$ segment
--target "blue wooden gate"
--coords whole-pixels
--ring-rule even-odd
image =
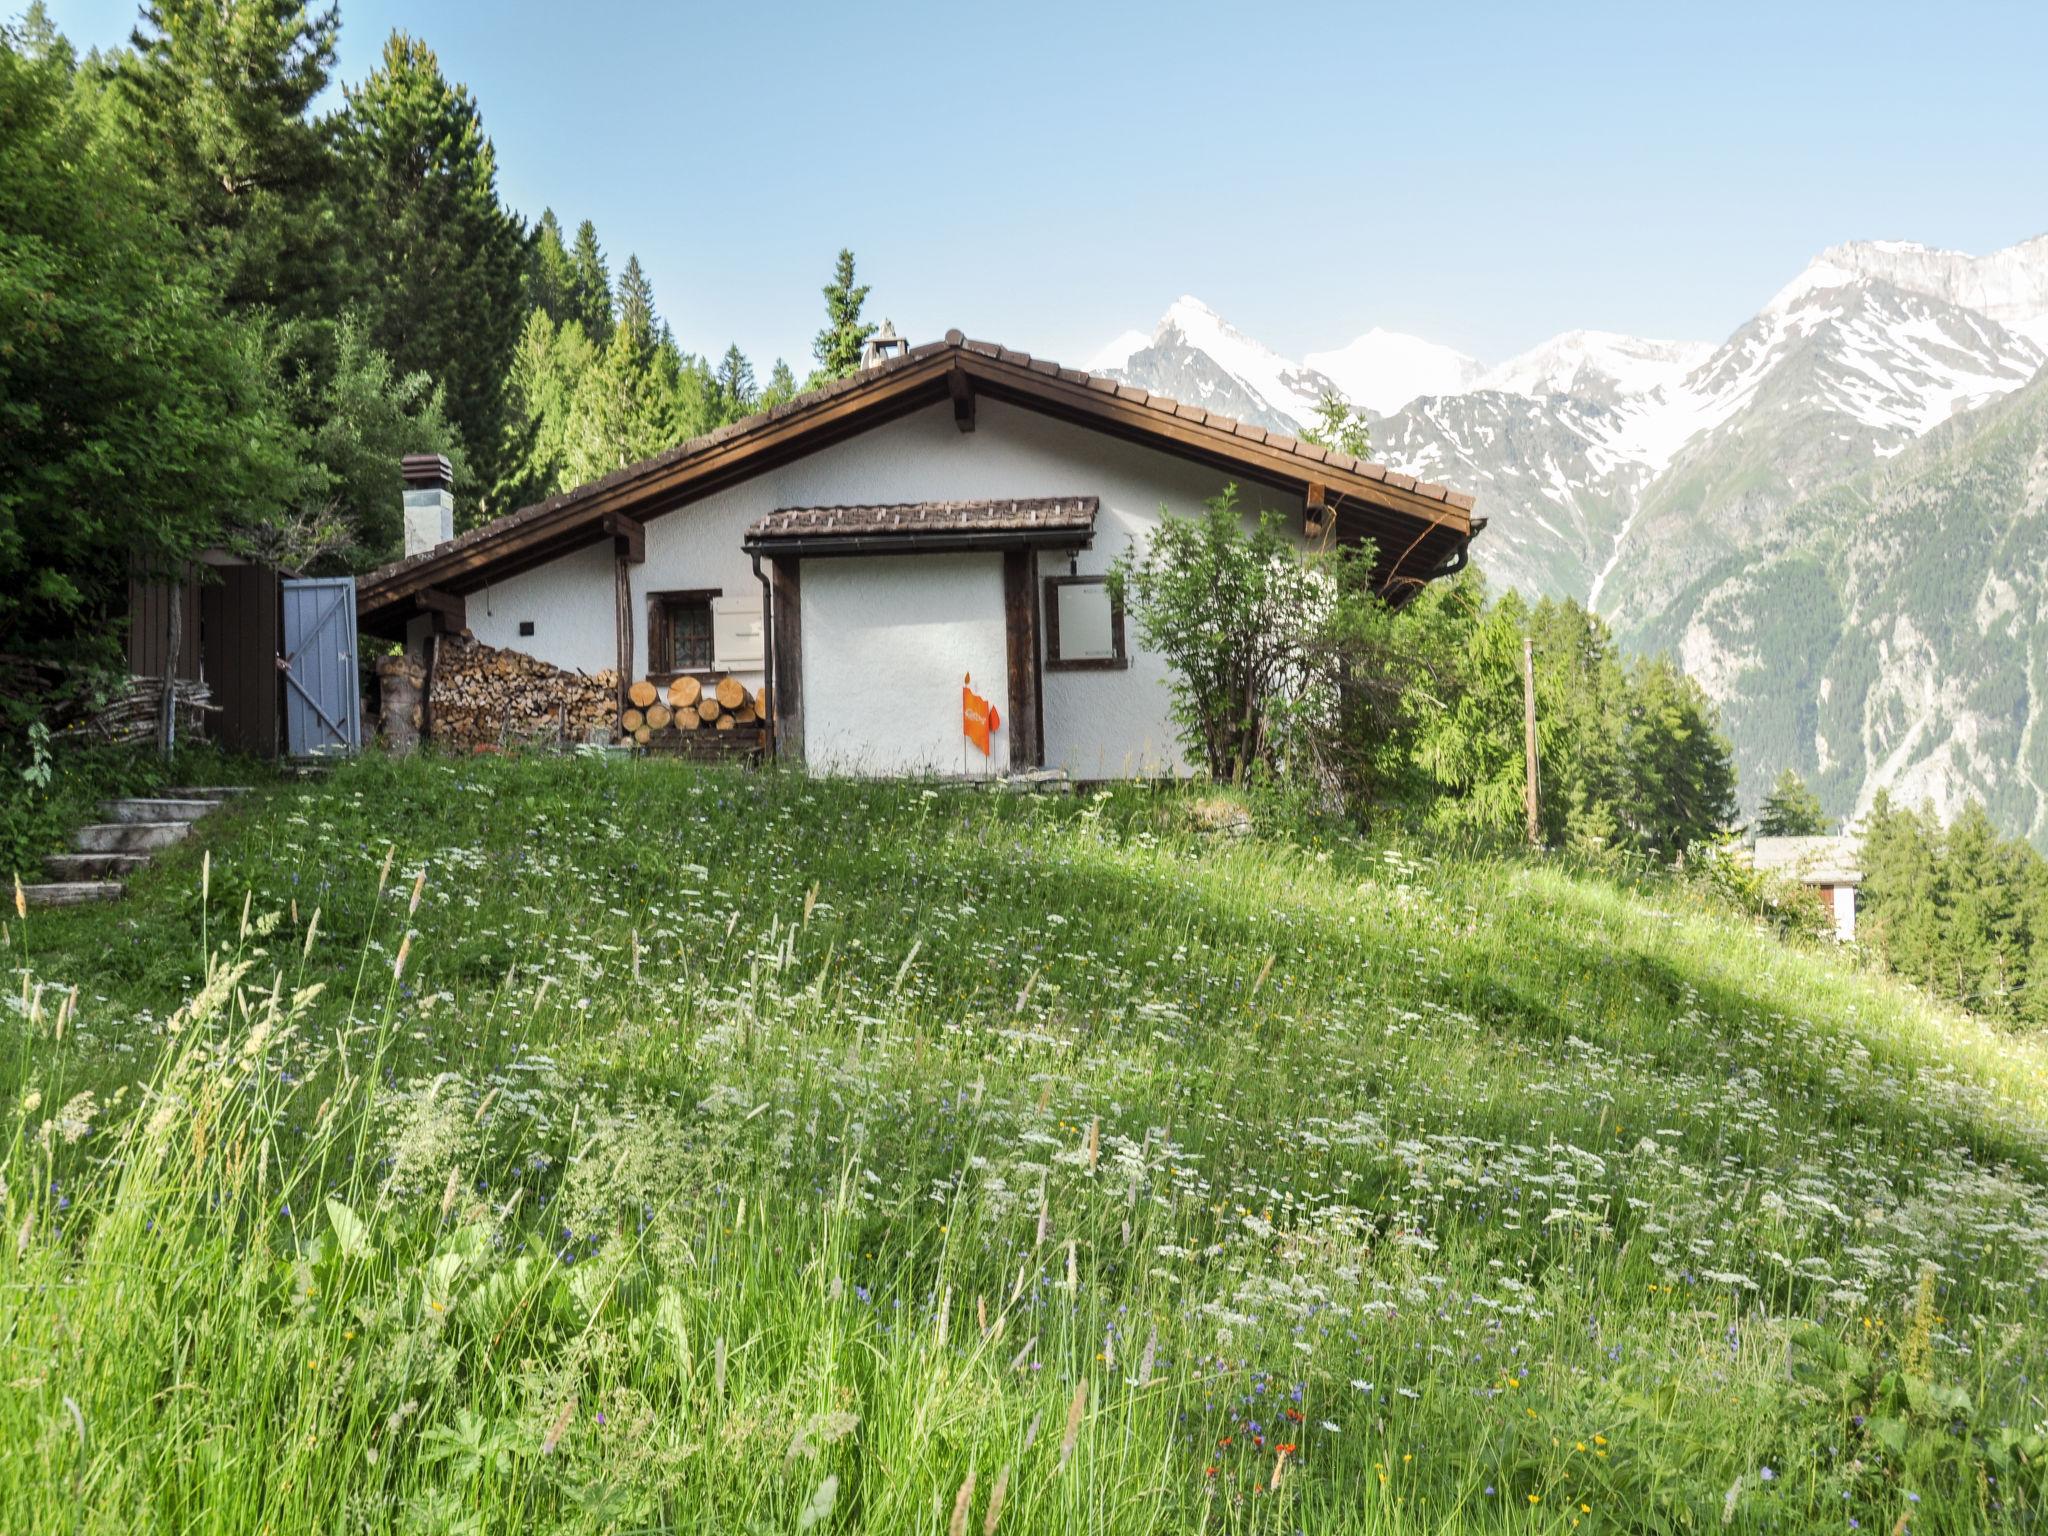
[[[288,753],[294,757],[352,753],[360,748],[360,690],[358,676],[355,586],[352,577],[283,580],[283,658]]]

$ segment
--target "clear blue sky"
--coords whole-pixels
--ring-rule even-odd
[[[1826,244],[1854,237],[1906,238],[1982,252],[2048,230],[2048,3],[1492,4],[1141,6],[1110,0],[868,7],[857,4],[342,0],[341,79],[360,79],[394,26],[421,35],[479,99],[513,206],[595,220],[615,270],[637,251],[683,344],[713,354],[736,339],[763,373],[778,353],[803,372],[829,262],[842,243],[856,249],[875,313],[921,341],[952,327],[1074,362],[1189,291],[1286,353],[1337,346],[1374,324],[1417,333],[1495,361],[1571,326],[1720,340]],[[123,42],[135,13],[131,0],[51,0],[55,20],[80,48]]]

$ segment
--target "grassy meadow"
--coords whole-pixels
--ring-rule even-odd
[[[357,1532],[1560,1532],[2041,1530],[2048,1517],[2048,1054],[1720,911],[1681,883],[1334,838],[1219,837],[1179,792],[1032,797],[578,759],[370,759],[307,785],[268,785],[139,876],[122,905],[9,920],[0,1107],[0,1531]]]

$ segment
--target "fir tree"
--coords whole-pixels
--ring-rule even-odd
[[[579,226],[571,253],[570,317],[577,319],[590,340],[600,345],[609,340],[612,323],[612,299],[609,269],[592,220],[584,219]]]
[[[388,353],[400,375],[424,371],[440,385],[478,474],[478,499],[487,505],[502,471],[501,447],[511,421],[504,398],[505,378],[523,319],[519,301],[527,254],[520,221],[500,204],[495,179],[495,153],[470,92],[445,80],[432,49],[398,31],[386,41],[378,69],[348,95],[341,139],[349,192],[353,276],[361,287],[372,340]]]
[[[761,393],[760,408],[767,409],[785,403],[793,398],[800,390],[787,361],[778,357],[774,363],[768,383]]]
[[[715,375],[715,404],[719,424],[726,424],[750,414],[757,406],[757,393],[751,364],[735,343],[729,346],[720,363]]]
[[[643,358],[651,356],[657,343],[657,318],[652,287],[635,255],[630,255],[627,264],[618,281],[614,317],[616,329]]]
[[[562,238],[561,228],[553,209],[547,208],[543,212],[531,242],[526,275],[526,302],[529,307],[539,307],[556,325],[573,316],[574,274],[569,254]]]
[[[310,13],[302,0],[148,0],[118,70],[121,97],[137,121],[129,146],[145,171],[142,191],[184,232],[192,250],[215,267],[224,301],[232,308],[269,310],[285,318],[324,323],[336,307],[340,269],[336,224],[330,200],[336,170],[329,123],[311,115],[312,104],[328,86],[340,24],[335,6]]]
[[[1781,773],[1773,788],[1762,804],[1757,824],[1758,834],[1766,836],[1809,836],[1826,834],[1832,825],[1818,798],[1794,769],[1787,767]]]
[[[841,249],[832,278],[822,289],[826,303],[827,323],[814,340],[814,354],[819,366],[816,379],[823,381],[849,376],[859,368],[864,344],[877,328],[874,324],[861,320],[862,308],[870,290],[867,285],[855,285],[855,258],[850,249]]]

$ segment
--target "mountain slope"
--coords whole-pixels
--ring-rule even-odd
[[[1908,561],[1877,579],[1874,554],[1859,554],[1860,587],[1847,588],[1824,491],[1851,482],[1889,485],[1918,444],[1975,442],[1980,413],[2048,368],[2048,234],[1982,257],[1898,241],[1847,242],[1822,252],[1719,346],[1571,330],[1488,370],[1446,347],[1380,330],[1294,365],[1188,299],[1173,306],[1144,349],[1115,345],[1133,382],[1284,430],[1297,430],[1330,386],[1371,411],[1377,455],[1394,467],[1474,491],[1491,525],[1475,554],[1493,582],[1594,605],[1632,648],[1673,647],[1726,707],[1750,798],[1787,762],[1810,762],[1825,780],[1830,808],[1845,813],[1885,783],[1954,807],[1967,794],[1990,796],[2010,824],[2048,842],[2032,766],[2001,770],[1998,755],[2020,745],[1994,725],[2017,695],[2002,657],[1960,661],[1980,603],[2006,604]],[[1842,717],[1812,745],[1823,703],[1833,712],[1871,710],[1869,728]],[[1940,667],[1974,666],[2006,692],[1990,703],[1991,682],[1943,680]],[[1975,515],[1960,505],[1924,513],[1930,528]],[[1875,654],[1859,651],[1850,633],[1891,635]],[[1975,553],[1965,554],[1975,580],[1993,579]],[[1893,539],[1912,536],[1888,513]],[[1813,670],[1840,649],[1840,666]]]
[[[1122,365],[1105,371],[1145,389],[1277,431],[1294,432],[1310,418],[1324,393],[1341,393],[1334,381],[1310,368],[1292,362],[1236,329],[1192,295],[1177,299],[1158,323],[1148,343],[1129,354]]]
[[[1773,531],[1788,504],[1888,459],[1947,417],[2020,387],[2048,362],[2040,347],[1986,317],[1934,297],[1906,291],[1883,279],[1842,275],[1815,264],[1689,376],[1662,406],[1665,439],[1682,443],[1648,488],[1602,593],[1605,610],[1625,637],[1653,628],[1678,590],[1704,565]]]
[[[1945,424],[1848,485],[1796,503],[1746,548],[1728,551],[1700,571],[1638,635],[1643,643],[1670,648],[1719,700],[1751,793],[1785,764],[1806,773],[1836,815],[1862,810],[1880,788],[1914,805],[1928,798],[1947,816],[1972,797],[1983,801],[2002,825],[2041,841],[2048,834],[2048,466],[2048,373],[2023,389]]]
[[[1381,413],[1391,412],[1422,396],[1454,395],[1473,387],[1484,369],[1477,360],[1455,350],[1410,335],[1374,328],[1338,350],[1309,353],[1306,365],[1334,381],[1341,393],[1358,408]]]

